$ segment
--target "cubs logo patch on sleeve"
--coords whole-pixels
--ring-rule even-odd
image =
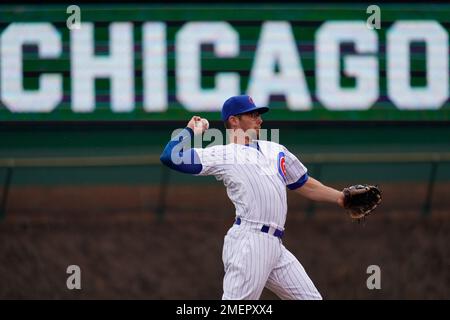
[[[280,152],[278,155],[278,162],[277,160],[278,166],[278,171],[281,176],[286,183],[286,173],[285,160],[285,156],[284,152]]]

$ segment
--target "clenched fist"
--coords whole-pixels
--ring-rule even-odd
[[[189,122],[188,121],[187,127],[191,128],[194,132],[195,135],[204,133],[209,127],[209,123],[207,119],[199,117],[200,116],[193,116]]]

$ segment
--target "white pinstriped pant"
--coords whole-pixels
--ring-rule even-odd
[[[246,223],[232,226],[225,237],[222,257],[225,270],[225,275],[223,283],[223,300],[256,300],[260,298],[262,292],[265,286],[282,299],[315,300],[321,300],[321,296],[302,266],[292,253],[287,250],[279,238],[260,231],[260,227]]]

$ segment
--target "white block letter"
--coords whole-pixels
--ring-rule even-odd
[[[214,45],[214,52],[217,57],[233,57],[239,54],[239,42],[238,35],[228,23],[224,22],[192,22],[184,25],[182,29],[176,34],[176,67],[177,99],[190,111],[220,111],[224,101],[229,97],[239,94],[239,75],[235,73],[220,73],[215,76],[215,89],[201,89],[200,49],[201,44],[210,44]]]
[[[144,94],[144,108],[146,111],[153,112],[157,111],[159,112],[166,111],[168,106],[167,91],[167,69],[166,56],[167,52],[166,47],[166,27],[164,23],[149,22],[144,24],[143,29],[143,60]]]
[[[320,101],[327,109],[334,110],[364,110],[369,109],[378,98],[379,93],[378,80],[378,62],[376,56],[374,55],[377,51],[377,35],[376,31],[368,29],[364,22],[326,22],[321,26],[317,32],[316,41],[316,68],[317,96]],[[340,85],[340,44],[350,42],[354,44],[356,53],[365,54],[365,56],[360,56],[354,54],[344,57],[343,65],[343,70],[346,75],[355,77],[356,81],[356,88],[342,88]],[[366,54],[372,54],[370,57]]]
[[[449,92],[449,72],[448,35],[446,31],[439,23],[432,21],[402,21],[394,24],[387,33],[387,54],[388,88],[388,95],[391,101],[400,109],[439,109],[448,98]],[[415,41],[425,42],[426,48],[426,77],[427,85],[424,87],[411,87],[410,82],[411,77],[410,70],[410,44]]]
[[[263,106],[268,105],[271,94],[286,95],[287,107],[292,110],[309,110],[311,107],[311,102],[301,63],[296,46],[296,42],[292,34],[291,28],[289,22],[265,22],[262,27],[261,35],[258,42],[258,47],[255,56],[255,61],[252,69],[247,92],[251,96]],[[276,65],[279,71],[275,73]]]
[[[112,110],[116,112],[125,112],[134,110],[134,72],[133,27],[131,23],[112,23],[110,27],[109,46],[110,56],[95,56],[94,48],[93,29],[93,23],[82,23],[80,29],[75,29],[71,30],[71,57],[72,61],[71,65],[72,83],[72,110],[76,112],[92,112],[95,107],[95,78],[111,78],[111,100]]]
[[[1,98],[6,107],[12,112],[50,112],[59,104],[62,98],[62,79],[61,75],[41,75],[39,78],[39,90],[24,90],[23,85],[23,45],[37,45],[39,57],[45,59],[54,59],[60,56],[62,47],[61,42],[61,37],[57,30],[49,23],[11,23],[4,31],[0,39],[0,49],[1,73],[0,86]]]

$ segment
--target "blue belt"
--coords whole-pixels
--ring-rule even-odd
[[[275,237],[282,238],[284,234],[284,231],[277,229],[276,228],[273,234]],[[261,228],[261,232],[268,233],[269,233],[270,226],[266,225],[263,225]],[[239,217],[237,217],[235,221],[235,224],[240,225],[241,223],[241,218]]]

